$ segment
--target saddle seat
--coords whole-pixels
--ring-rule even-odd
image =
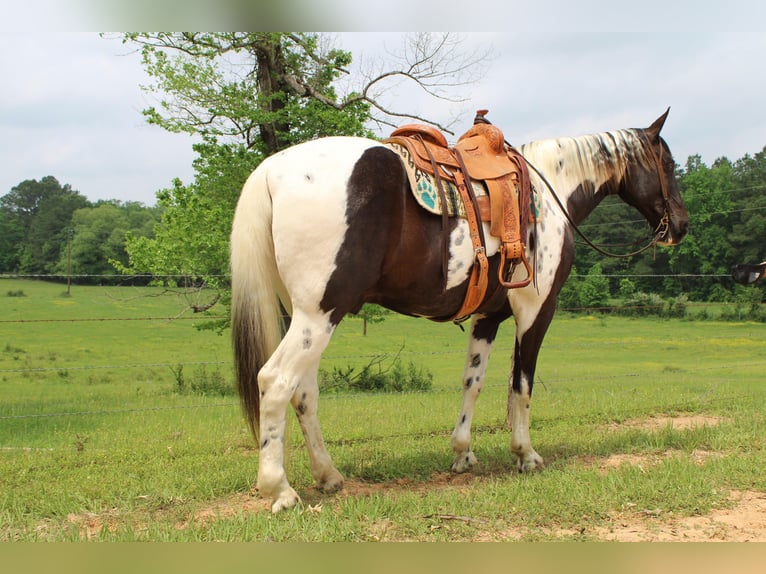
[[[443,182],[453,183],[459,191],[463,202],[476,256],[475,265],[464,304],[453,320],[466,318],[478,308],[486,296],[488,266],[482,221],[490,224],[490,233],[501,240],[501,260],[498,272],[499,283],[506,289],[524,287],[533,279],[533,270],[527,261],[524,242],[529,218],[530,184],[525,162],[518,152],[506,143],[502,131],[484,118],[488,110],[479,110],[470,129],[460,137],[454,147],[449,146],[444,135],[433,126],[421,124],[408,124],[394,130],[384,143],[395,143],[406,147],[416,168],[434,176],[440,196],[444,197]],[[524,263],[527,273],[526,279],[514,282],[509,278],[518,262]],[[470,184],[472,180],[482,182],[488,191],[486,196],[476,196]]]

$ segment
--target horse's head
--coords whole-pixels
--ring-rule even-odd
[[[623,200],[640,211],[654,228],[656,242],[662,245],[679,244],[688,231],[688,214],[681,198],[675,177],[675,163],[666,142],[660,137],[660,133],[669,112],[669,108],[650,127],[636,130],[642,142],[645,159],[629,173],[630,185],[623,186],[619,193]]]

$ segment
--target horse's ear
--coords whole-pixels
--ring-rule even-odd
[[[645,130],[651,141],[658,139],[661,130],[666,120],[670,110],[669,106],[666,111],[658,118],[656,119],[650,127]]]

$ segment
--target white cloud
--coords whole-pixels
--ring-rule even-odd
[[[391,106],[414,110],[441,123],[460,113],[456,133],[468,128],[476,108],[490,108],[490,117],[516,145],[534,139],[648,125],[669,106],[673,109],[663,132],[678,162],[683,164],[689,154],[701,154],[706,164],[725,154],[731,160],[760,151],[766,144],[766,116],[763,112],[766,88],[762,59],[766,51],[766,35],[759,33],[734,33],[705,29],[695,30],[691,22],[681,32],[623,33],[593,30],[593,25],[582,31],[541,33],[541,27],[508,33],[473,34],[466,39],[471,46],[493,45],[496,56],[483,80],[463,90],[469,101],[457,107],[401,92],[388,94]],[[95,33],[0,33],[0,196],[22,180],[52,175],[93,199],[110,198],[153,203],[156,191],[169,185],[174,177],[192,179],[191,138],[146,125],[140,111],[152,102],[138,87],[147,81],[137,56],[118,41],[99,38]],[[375,60],[401,44],[399,35],[379,33],[349,34],[338,34],[339,46],[351,50],[357,59]],[[580,25],[572,12],[572,31]]]
[[[157,190],[169,186],[174,177],[191,178],[191,137],[167,133],[159,128],[147,125],[140,112],[150,102],[138,85],[147,81],[136,54],[126,55],[129,49],[115,40],[103,39],[92,33],[60,33],[56,34],[20,34],[0,35],[0,73],[14,89],[0,91],[0,196],[25,179],[38,179],[51,174],[92,199],[136,200],[152,205]]]

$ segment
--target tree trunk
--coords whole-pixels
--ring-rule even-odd
[[[268,113],[267,117],[273,117],[286,106],[284,99],[289,89],[284,80],[285,73],[282,49],[279,38],[266,34],[262,41],[256,42],[253,46],[257,67],[256,71],[259,90],[259,100],[261,108]],[[271,155],[282,149],[284,143],[280,142],[280,134],[289,131],[289,125],[283,121],[272,120],[259,124],[260,135],[265,147],[265,154]]]

